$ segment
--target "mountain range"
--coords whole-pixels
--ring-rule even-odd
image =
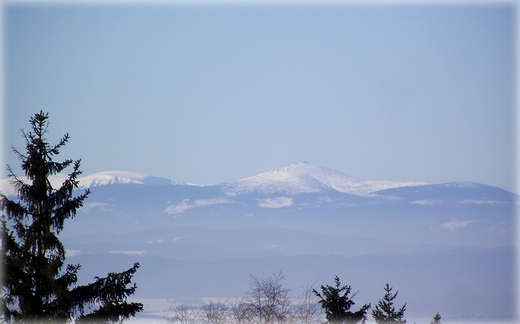
[[[248,290],[248,273],[262,274],[283,268],[288,286],[296,292],[307,283],[331,284],[335,274],[359,291],[360,303],[370,302],[374,305],[382,295],[382,287],[387,282],[399,289],[399,296],[408,304],[410,317],[430,317],[439,311],[445,319],[470,318],[511,319],[515,311],[514,263],[515,255],[515,213],[518,196],[500,188],[472,182],[441,183],[377,181],[359,179],[328,168],[302,162],[249,177],[216,185],[185,184],[132,172],[109,171],[81,177],[79,192],[88,187],[92,192],[74,219],[67,223],[61,237],[67,249],[70,262],[82,264],[83,277],[86,281],[104,272],[122,270],[138,260],[142,266],[135,278],[139,286],[135,298],[189,298],[242,296]],[[13,194],[6,180],[2,180],[2,193]],[[64,178],[58,175],[50,180],[57,187]]]

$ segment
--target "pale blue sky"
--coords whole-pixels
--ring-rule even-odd
[[[442,6],[380,5],[207,5],[106,5],[84,6],[7,4],[4,9],[5,144],[24,149],[20,128],[29,129],[28,119],[39,110],[49,111],[51,117],[50,140],[54,142],[67,131],[72,139],[62,154],[63,158],[81,158],[84,174],[110,170],[125,170],[166,177],[179,182],[214,184],[237,179],[304,160],[365,179],[427,182],[474,181],[514,190],[515,8],[511,5],[446,5]],[[17,167],[18,162],[6,147],[5,162]]]

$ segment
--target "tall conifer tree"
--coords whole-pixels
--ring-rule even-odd
[[[398,311],[394,306],[393,300],[397,297],[398,291],[394,294],[391,293],[393,289],[388,283],[384,286],[385,294],[383,298],[384,299],[380,299],[375,307],[372,311],[372,315],[378,324],[385,324],[394,323],[405,324],[404,313],[406,309],[406,304],[404,304]]]
[[[116,322],[127,319],[143,309],[142,303],[127,303],[126,298],[134,293],[136,285],[128,286],[139,264],[135,263],[133,267],[123,273],[110,273],[104,278],[95,277],[95,282],[85,286],[76,286],[78,272],[80,265],[69,265],[62,271],[65,259],[65,249],[57,236],[63,229],[66,220],[75,216],[90,192],[87,188],[82,194],[75,194],[74,190],[78,188],[80,160],[75,161],[68,159],[62,162],[55,162],[53,158],[68,141],[70,135],[66,134],[55,146],[50,146],[45,137],[48,125],[48,114],[40,111],[30,119],[32,132],[22,132],[26,142],[26,154],[13,148],[21,162],[21,167],[27,180],[15,175],[11,167],[7,167],[11,183],[18,193],[18,200],[12,200],[4,194],[0,194],[0,209],[6,213],[2,215],[0,227],[2,243],[1,247],[4,272],[1,295],[1,312],[2,320],[8,322],[29,322],[91,320],[109,322]],[[72,170],[59,188],[53,188],[49,178],[72,166]]]

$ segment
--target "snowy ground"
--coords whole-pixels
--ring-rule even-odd
[[[203,305],[211,301],[231,304],[237,300],[237,298],[207,297],[203,298],[192,299],[165,298],[151,298],[129,299],[132,302],[141,302],[144,306],[144,311],[128,322],[136,324],[144,323],[149,324],[166,324],[175,314],[173,309],[174,305],[186,304],[198,309]],[[447,324],[467,324],[471,323],[492,324],[510,324],[514,322],[497,319],[452,319],[442,318],[442,323]],[[405,316],[407,323],[414,324],[429,324],[432,319],[431,317],[415,316],[408,312]],[[370,311],[368,312],[366,324],[376,324],[375,320],[370,315]],[[324,315],[320,322],[325,323]],[[169,323],[181,323],[178,321],[173,321]]]

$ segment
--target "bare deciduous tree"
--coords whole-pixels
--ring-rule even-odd
[[[228,308],[225,303],[219,302],[214,302],[210,300],[210,301],[201,307],[201,311],[199,315],[203,322],[214,324],[221,324],[229,322],[228,317]]]
[[[302,287],[303,293],[298,300],[294,306],[294,310],[292,313],[292,322],[299,323],[320,323],[321,316],[319,304],[313,292],[313,286],[308,284]]]
[[[172,305],[171,309],[175,316],[168,317],[168,323],[179,323],[183,324],[204,323],[218,324],[231,323],[241,324],[294,323],[320,323],[323,318],[317,299],[313,293],[312,285],[303,286],[303,294],[296,298],[292,298],[288,295],[291,291],[284,283],[285,277],[282,270],[272,272],[269,276],[257,276],[249,273],[250,289],[245,296],[230,302],[229,299],[223,302],[211,300],[198,308],[186,302]]]
[[[199,314],[199,310],[191,305],[191,304],[187,302],[183,302],[179,304],[172,304],[169,310],[173,311],[173,316],[167,318],[169,323],[190,324],[195,323]]]
[[[290,313],[291,302],[288,295],[290,291],[283,282],[285,278],[281,269],[280,271],[273,271],[272,275],[258,277],[250,273],[250,286],[251,290],[247,293],[244,303],[246,313],[254,322],[269,323],[285,322],[288,318]]]
[[[248,310],[247,303],[243,300],[238,300],[232,304],[231,307],[232,321],[235,323],[240,324],[249,323],[253,322],[253,319],[251,315]]]

